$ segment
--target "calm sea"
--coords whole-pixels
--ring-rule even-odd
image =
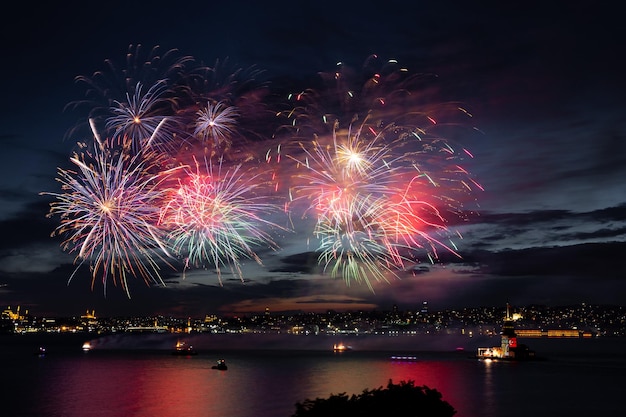
[[[134,335],[112,336],[95,339],[81,335],[60,335],[55,337],[27,336],[4,336],[0,338],[0,368],[2,372],[2,388],[0,392],[0,415],[7,417],[27,416],[64,417],[114,416],[127,417],[290,417],[295,411],[295,404],[306,399],[324,398],[337,393],[360,394],[363,390],[385,387],[390,380],[397,383],[410,380],[437,390],[457,411],[457,417],[497,417],[623,415],[626,410],[626,339],[563,340],[527,339],[523,341],[546,360],[520,363],[497,362],[487,363],[470,358],[477,344],[497,345],[498,341],[451,340],[443,343],[441,337],[357,337],[346,341],[354,350],[335,354],[330,347],[338,339],[326,336],[297,336],[266,338],[262,336],[232,337],[224,335],[201,335],[186,338],[198,349],[198,355],[187,357],[170,355],[176,337],[172,335]],[[225,359],[230,368],[226,371],[211,370],[217,359]],[[92,339],[93,350],[84,353],[81,343]],[[35,349],[44,344],[48,353],[44,356],[35,355]],[[393,360],[396,355],[415,356],[415,360]]]

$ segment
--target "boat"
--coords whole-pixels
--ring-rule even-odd
[[[333,345],[333,351],[336,352],[342,352],[352,350],[352,346],[348,346],[342,343],[338,343]]]
[[[177,341],[177,342],[173,351],[172,352],[173,355],[186,356],[192,356],[197,355],[197,351],[192,347],[194,346],[189,345],[185,342],[181,341]]]
[[[524,344],[521,344],[516,347],[509,347],[508,353],[499,346],[483,348],[478,348],[476,358],[480,360],[493,361],[516,361],[533,360],[538,359],[535,355],[534,351]]]
[[[500,346],[488,347],[479,347],[477,350],[476,358],[480,360],[491,361],[514,361],[531,360],[536,359],[535,352],[526,345],[518,343],[514,325],[514,320],[510,314],[510,308],[508,304],[501,332],[501,341]]]
[[[393,361],[417,361],[417,356],[407,355],[393,355],[389,358]]]
[[[40,357],[42,357],[46,355],[47,353],[47,351],[45,347],[41,346],[33,353],[36,355]]]
[[[92,350],[92,346],[90,342],[88,341],[86,342],[84,342],[82,346],[82,350],[86,352]]]
[[[217,364],[212,366],[212,369],[223,370],[227,370],[228,368],[224,359],[221,359],[217,361]]]

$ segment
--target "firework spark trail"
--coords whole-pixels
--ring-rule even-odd
[[[268,202],[267,196],[255,196],[255,189],[259,187],[258,176],[244,171],[240,165],[227,169],[223,168],[221,159],[216,167],[210,159],[205,158],[203,166],[196,160],[195,171],[188,169],[179,181],[178,189],[173,191],[162,210],[160,224],[169,231],[168,240],[176,253],[184,257],[186,267],[201,267],[209,264],[214,267],[221,285],[221,268],[226,266],[243,281],[242,259],[249,258],[261,266],[263,262],[252,247],[257,246],[273,249],[278,248],[269,234],[261,227],[281,228],[266,218],[278,211],[276,206]]]
[[[146,283],[163,284],[160,274],[161,265],[166,263],[169,255],[160,230],[154,226],[158,220],[160,200],[165,192],[164,184],[172,171],[160,171],[155,174],[150,173],[152,159],[143,154],[131,157],[121,152],[115,152],[95,146],[93,150],[74,155],[71,160],[78,170],[58,169],[58,180],[62,186],[62,193],[41,193],[57,198],[51,204],[49,216],[60,215],[60,224],[52,234],[66,236],[61,247],[70,253],[75,253],[78,266],[72,275],[70,281],[83,263],[88,262],[92,271],[92,290],[99,273],[105,290],[110,276],[116,286],[119,281],[130,299],[130,293],[127,281],[129,276],[142,277]]]
[[[237,67],[226,59],[224,60],[218,60],[211,66],[197,66],[187,73],[184,82],[192,103],[203,103],[209,100],[219,102],[224,102],[235,105],[243,99],[247,98],[251,93],[255,94],[266,86],[266,82],[262,81],[263,71],[255,66],[244,68]]]

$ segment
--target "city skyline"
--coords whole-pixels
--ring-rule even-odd
[[[96,15],[64,6],[48,10],[53,16],[34,17],[27,23],[21,14],[2,31],[31,26],[32,30],[10,43],[2,73],[7,95],[2,113],[2,170],[0,222],[4,238],[0,253],[0,300],[6,305],[59,314],[93,309],[107,315],[244,313],[269,308],[274,311],[372,310],[396,304],[405,310],[426,300],[436,308],[505,304],[626,304],[625,251],[626,191],[622,180],[626,165],[622,65],[616,55],[621,40],[610,10],[528,4],[526,8],[469,6],[455,1],[451,7],[428,5],[409,10],[394,1],[378,13],[337,4],[331,13],[318,2],[302,4],[300,9],[246,5],[252,12],[241,16],[235,3],[196,12],[198,20],[172,19],[156,6],[132,5],[131,9],[151,22],[149,29],[125,23],[113,2]],[[227,271],[220,277],[209,267],[160,271],[165,285],[146,286],[141,277],[129,277],[130,299],[123,288],[108,283],[106,295],[85,264],[72,279],[74,255],[62,251],[59,238],[49,238],[59,219],[46,219],[49,200],[39,194],[59,192],[57,168],[71,169],[70,155],[76,143],[86,137],[65,137],[81,118],[65,106],[84,97],[84,88],[73,79],[105,70],[107,58],[123,68],[129,45],[141,44],[147,50],[158,44],[163,52],[174,49],[210,64],[226,58],[237,68],[260,67],[271,86],[283,83],[310,86],[318,73],[333,73],[340,61],[359,72],[373,53],[383,61],[396,60],[413,73],[433,74],[422,92],[436,104],[452,100],[471,114],[470,133],[453,138],[473,155],[463,166],[484,190],[475,190],[462,209],[472,217],[450,225],[458,255],[442,249],[435,265],[420,253],[420,264],[386,282],[373,282],[372,287],[319,273],[311,233],[281,234],[276,251],[258,250],[264,266],[248,259],[240,265],[243,279]]]
[[[26,311],[7,309],[3,310],[0,333],[20,335],[37,334],[68,334],[83,333],[98,334],[102,337],[108,334],[194,334],[199,333],[222,334],[247,334],[251,335],[278,334],[293,336],[313,336],[322,335],[345,336],[371,335],[376,336],[459,335],[469,338],[481,336],[496,336],[505,328],[507,323],[513,323],[519,336],[526,338],[570,338],[621,337],[626,334],[624,323],[625,306],[603,305],[591,305],[583,303],[578,305],[558,306],[533,305],[523,306],[489,306],[431,311],[425,303],[419,309],[404,311],[394,306],[388,310],[366,311],[329,311],[317,314],[308,312],[275,312],[267,311],[233,316],[207,315],[203,317],[139,316],[101,317],[94,311],[87,311],[82,314],[69,317],[39,316]]]

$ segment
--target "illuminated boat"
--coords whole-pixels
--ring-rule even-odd
[[[89,341],[86,341],[82,346],[82,350],[86,352],[92,350],[93,347]]]
[[[181,341],[177,341],[177,342],[173,351],[172,352],[173,355],[186,356],[190,356],[197,355],[197,351],[191,345],[187,345],[185,342]]]
[[[352,350],[352,346],[348,346],[342,343],[338,343],[333,345],[333,351],[336,352],[340,352]]]
[[[212,369],[223,370],[227,370],[228,368],[224,359],[221,359],[217,361],[217,364],[212,366]]]
[[[418,360],[416,356],[406,355],[393,355],[389,358],[393,361],[416,361]]]

